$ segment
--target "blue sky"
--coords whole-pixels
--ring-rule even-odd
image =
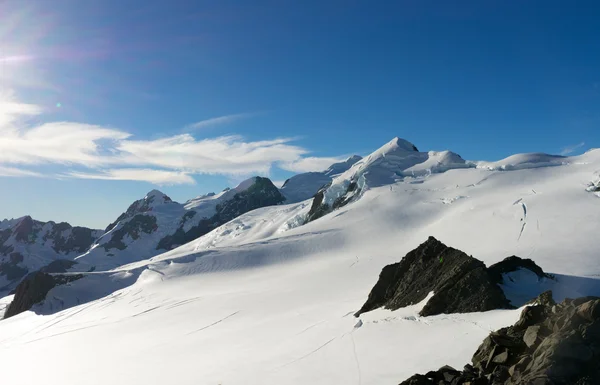
[[[68,221],[80,225],[104,227],[155,185],[179,202],[210,191],[219,191],[251,175],[262,174],[280,182],[296,172],[318,170],[351,154],[367,154],[397,135],[411,141],[422,150],[453,150],[467,159],[496,160],[518,152],[579,153],[598,145],[600,135],[600,3],[593,1],[372,1],[334,0],[330,1],[62,0],[0,0],[0,205],[0,218],[29,214],[42,220]]]

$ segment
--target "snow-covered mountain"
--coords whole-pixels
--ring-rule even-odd
[[[286,199],[285,203],[295,203],[303,201],[313,197],[320,188],[331,182],[333,178],[346,171],[357,162],[362,159],[359,155],[354,155],[342,162],[332,164],[328,169],[321,172],[309,172],[296,175],[286,180],[280,190]]]
[[[102,230],[94,230],[83,227],[73,227],[67,223],[43,222],[32,219],[29,215],[21,218],[0,221],[0,292],[11,290],[27,273],[41,268],[58,259],[71,259],[87,250],[98,237],[102,234]]]
[[[333,179],[331,183],[319,191],[308,216],[308,221],[313,220],[358,198],[366,189],[391,184],[404,179],[411,179],[445,171],[452,169],[476,167],[474,163],[465,161],[459,155],[449,151],[435,152],[437,151],[419,152],[416,146],[405,140],[396,137],[386,144],[365,158],[358,161],[350,168]]]
[[[551,288],[556,300],[600,293],[600,268],[596,238],[600,231],[598,186],[600,167],[600,149],[576,157],[554,157],[543,154],[522,154],[494,163],[468,162],[450,152],[420,152],[408,142],[396,138],[334,179],[321,195],[333,202],[342,197],[347,203],[305,224],[311,201],[263,207],[241,215],[198,238],[161,254],[110,270],[80,273],[49,289],[42,302],[27,311],[0,322],[0,360],[3,364],[3,379],[12,384],[71,384],[85,382],[89,384],[169,383],[188,384],[396,384],[416,373],[424,373],[447,364],[462,369],[489,332],[512,324],[519,319],[520,309],[422,316],[418,314],[435,293],[429,293],[423,302],[393,311],[380,308],[354,317],[375,285],[384,266],[394,264],[431,236],[492,266],[512,254],[533,260],[556,279],[546,279],[525,271],[516,271],[502,288],[514,305]],[[144,216],[171,204],[163,198],[149,204]],[[23,375],[23,362],[36,362],[36,370]],[[144,202],[132,211],[146,210]],[[109,232],[121,228],[118,223]]]
[[[157,190],[152,190],[142,199],[136,201],[108,227],[103,235],[93,244],[89,250],[76,258],[77,265],[73,266],[73,271],[105,270],[128,263],[148,258],[186,243],[208,233],[219,226],[249,211],[265,206],[276,205],[283,202],[284,198],[268,178],[254,177],[241,183],[233,189],[227,189],[220,193],[203,195],[183,203],[174,202],[168,196]]]

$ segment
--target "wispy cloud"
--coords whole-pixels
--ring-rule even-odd
[[[251,175],[268,175],[273,166],[296,172],[323,170],[333,163],[344,159],[333,157],[305,157],[310,151],[292,143],[297,138],[276,138],[258,141],[248,141],[237,135],[223,136],[198,140],[188,133],[157,139],[136,139],[130,133],[114,128],[76,122],[52,122],[34,125],[28,124],[28,118],[43,113],[42,109],[37,106],[18,101],[14,93],[0,93],[0,176],[43,176],[36,171],[26,170],[41,165],[54,165],[65,169],[55,174],[57,178],[63,177],[93,179],[145,181],[156,184],[195,184],[193,174],[221,174],[235,179]],[[221,121],[236,118],[220,117]]]
[[[325,170],[334,163],[341,162],[347,159],[343,157],[303,157],[295,160],[291,162],[286,162],[279,164],[280,168],[290,171],[297,172],[323,171]]]
[[[34,177],[42,177],[43,175],[37,172],[32,171],[28,170],[11,167],[8,167],[0,166],[0,176],[3,177],[21,177],[25,176]]]
[[[581,142],[577,144],[564,147],[559,154],[565,156],[571,154],[577,150],[578,149],[584,146],[586,144],[583,142]]]
[[[188,132],[192,131],[196,131],[216,126],[228,124],[244,119],[252,117],[256,115],[256,113],[242,113],[238,114],[234,114],[217,117],[212,118],[196,122],[185,126],[184,131]]]
[[[149,169],[111,169],[95,173],[75,172],[69,172],[64,175],[68,177],[86,179],[115,180],[144,181],[160,185],[193,184],[195,184],[195,180],[188,174],[184,172]]]

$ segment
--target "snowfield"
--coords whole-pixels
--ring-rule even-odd
[[[600,149],[575,157],[519,155],[494,163],[469,163],[449,152],[416,153],[402,141],[397,152],[411,152],[418,160],[408,163],[396,156],[383,160],[377,152],[359,162],[337,178],[348,181],[348,175],[371,175],[381,182],[382,168],[400,162],[406,172],[401,181],[387,174],[385,183],[368,184],[360,199],[301,227],[312,201],[262,208],[245,214],[198,239],[163,254],[111,270],[88,273],[83,279],[52,289],[41,306],[0,322],[0,358],[3,381],[9,384],[243,384],[396,384],[417,372],[424,372],[448,364],[460,369],[489,332],[517,321],[521,310],[498,310],[490,312],[419,317],[417,313],[425,302],[392,312],[381,309],[355,317],[384,266],[399,260],[431,235],[491,265],[511,255],[532,259],[547,272],[557,274],[557,281],[537,279],[523,272],[512,273],[504,291],[518,307],[528,298],[550,288],[558,299],[600,293],[600,268],[598,246],[600,199],[588,188],[600,170]],[[444,167],[435,172],[424,172],[433,165]]]

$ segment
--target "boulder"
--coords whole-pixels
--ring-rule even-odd
[[[30,309],[34,305],[43,301],[50,290],[56,286],[69,283],[78,279],[82,278],[82,275],[52,275],[41,271],[37,271],[29,275],[19,283],[15,291],[15,295],[12,302],[9,305],[4,315],[4,319],[8,318]]]
[[[536,305],[529,306],[522,312],[521,319],[513,326],[491,333],[478,348],[472,359],[473,365],[467,365],[463,371],[454,375],[453,381],[461,379],[457,384],[506,385],[528,385],[532,384],[563,385],[587,385],[600,384],[600,320],[598,319],[597,308],[600,298],[594,297],[584,297],[572,300],[568,299],[559,304],[554,304],[550,293],[545,293],[535,300]],[[430,372],[425,376],[436,384],[453,384],[444,379],[442,369],[437,372]]]

